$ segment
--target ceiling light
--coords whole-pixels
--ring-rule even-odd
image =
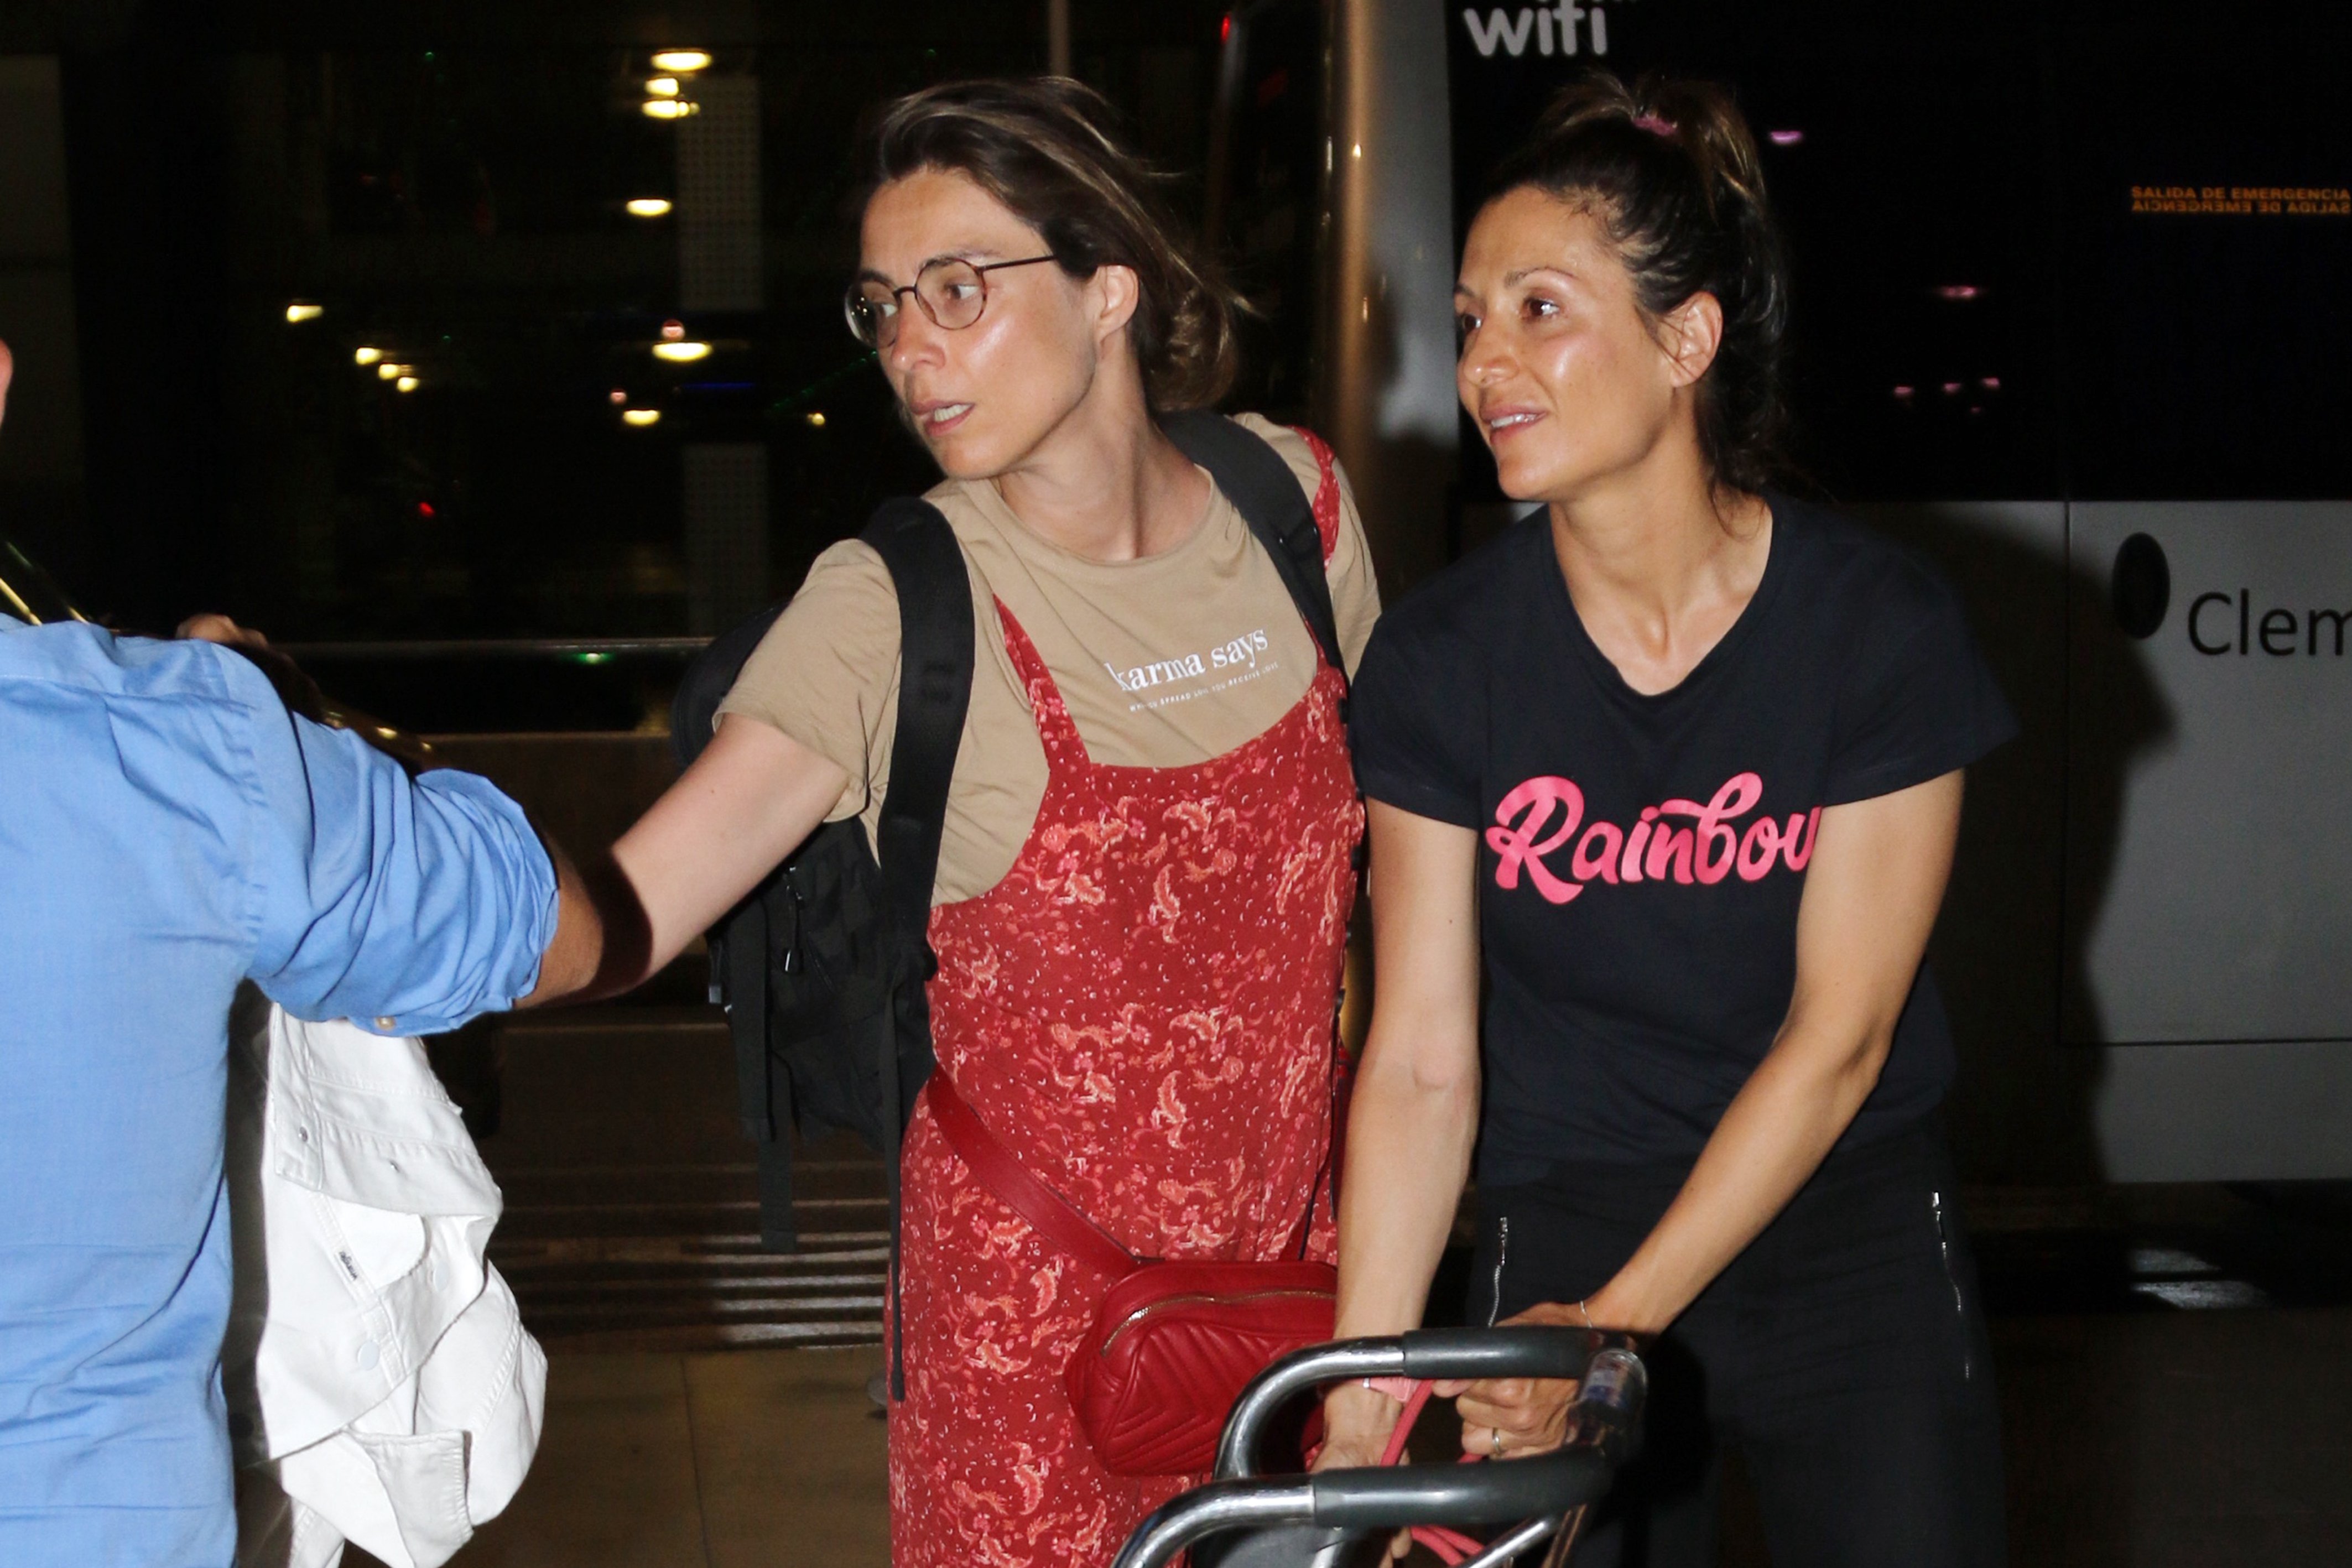
[[[656,424],[662,417],[661,410],[649,408],[633,408],[625,410],[622,414],[624,423],[633,427],[643,428]]]
[[[1800,130],[1774,130],[1768,132],[1769,141],[1776,146],[1788,147],[1801,145],[1805,139],[1804,132]]]
[[[654,344],[652,351],[656,358],[672,362],[689,362],[698,361],[710,355],[712,346],[707,342],[688,340],[670,340]]]
[[[626,210],[631,215],[642,218],[658,218],[668,214],[673,210],[673,203],[668,199],[657,197],[641,197],[629,200],[625,204]]]
[[[420,384],[418,379],[413,375],[402,375],[395,381],[394,385],[396,391],[403,393],[413,392]]]
[[[355,349],[353,355],[354,364],[364,367],[377,364],[383,358],[383,350],[373,346],[362,346]]]
[[[377,372],[380,380],[394,381],[413,371],[414,366],[386,361],[377,364]]]
[[[660,335],[664,340],[672,341],[682,340],[686,334],[684,324],[677,319],[671,319],[665,321],[660,329]]]
[[[314,302],[297,301],[289,304],[286,308],[285,315],[288,324],[298,324],[316,319],[323,314],[323,307]]]
[[[645,91],[648,97],[669,98],[675,99],[680,95],[680,84],[677,77],[666,76],[652,78],[646,81]]]
[[[697,49],[672,49],[656,53],[651,57],[651,64],[657,69],[669,72],[690,73],[704,69],[711,64],[711,57],[709,53]]]
[[[653,98],[646,100],[640,105],[642,112],[648,117],[659,120],[675,120],[698,113],[699,105],[681,99]]]
[[[820,411],[812,411],[805,416],[807,424],[814,428],[824,428],[826,422],[825,415]]]

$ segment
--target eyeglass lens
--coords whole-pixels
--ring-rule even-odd
[[[927,317],[938,327],[952,330],[968,328],[978,319],[985,304],[985,283],[980,269],[959,258],[933,262],[920,272],[911,292]],[[857,286],[846,303],[852,332],[871,347],[885,347],[897,336],[900,293],[877,281],[868,280]]]

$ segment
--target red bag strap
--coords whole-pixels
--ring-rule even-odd
[[[1390,1385],[1405,1382],[1405,1403],[1379,1464],[1392,1467],[1402,1461],[1411,1430],[1433,1395],[1433,1384],[1427,1380],[1381,1379],[1376,1384]],[[1414,1526],[1411,1530],[1412,1538],[1450,1565],[1458,1565],[1486,1549],[1486,1544],[1444,1526]],[[1465,1454],[1460,1463],[1484,1462],[1482,1457]],[[1397,1393],[1394,1387],[1383,1387],[1382,1392]]]
[[[953,1088],[943,1071],[934,1069],[924,1091],[934,1118],[953,1151],[982,1183],[1036,1231],[1097,1271],[1115,1281],[1137,1270],[1143,1263],[1067,1200],[1034,1175],[992,1134]]]

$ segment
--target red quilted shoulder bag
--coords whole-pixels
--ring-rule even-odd
[[[1333,1266],[1299,1260],[1265,1262],[1146,1260],[1137,1258],[1019,1163],[953,1090],[943,1071],[933,1071],[925,1091],[935,1119],[956,1154],[982,1182],[1042,1235],[1113,1281],[1066,1372],[1070,1399],[1088,1440],[1107,1469],[1123,1475],[1176,1475],[1208,1471],[1230,1406],[1249,1380],[1273,1360],[1294,1350],[1329,1340],[1334,1328],[1337,1275]],[[1312,1200],[1286,1251],[1302,1253],[1314,1207]]]

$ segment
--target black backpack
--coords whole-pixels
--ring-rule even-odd
[[[727,1007],[745,1134],[757,1145],[761,1247],[789,1252],[798,1244],[792,1206],[791,1128],[808,1137],[831,1127],[854,1131],[882,1155],[891,1216],[890,1273],[895,1296],[898,1270],[898,1144],[934,1061],[925,983],[938,967],[926,936],[946,804],[972,681],[975,631],[970,580],[961,548],[945,518],[925,501],[898,497],[881,506],[859,536],[877,550],[892,576],[901,615],[901,679],[890,775],[873,849],[856,819],[822,824],[709,934],[712,998]],[[1328,661],[1345,675],[1318,532],[1308,500],[1286,462],[1258,435],[1214,413],[1164,414],[1161,428],[1185,455],[1208,471],[1266,549]],[[782,607],[766,610],[717,639],[688,667],[672,706],[673,747],[681,769],[709,743],[719,706]],[[893,1397],[904,1396],[894,1343]]]

